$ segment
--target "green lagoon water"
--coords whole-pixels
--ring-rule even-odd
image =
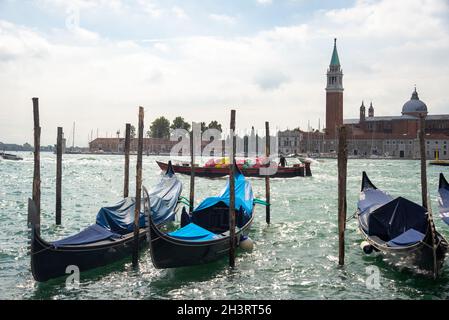
[[[354,219],[348,222],[346,236],[346,266],[337,266],[337,177],[336,160],[326,160],[312,167],[313,178],[275,179],[271,180],[272,212],[271,225],[265,224],[265,208],[258,206],[250,237],[255,241],[255,248],[251,253],[239,252],[235,271],[228,268],[226,259],[207,265],[159,271],[153,267],[148,252],[141,253],[139,272],[132,269],[130,259],[82,274],[79,289],[66,288],[64,278],[42,283],[33,281],[27,249],[27,198],[31,196],[33,165],[32,153],[21,153],[25,161],[12,161],[0,160],[0,299],[272,299],[447,299],[449,291],[449,259],[446,263],[441,278],[435,281],[405,272],[400,272],[385,264],[380,257],[364,255],[359,247],[361,237]],[[42,157],[42,236],[49,241],[75,233],[94,222],[96,213],[101,206],[113,204],[120,199],[123,181],[123,156],[63,155],[63,225],[57,228],[54,223],[55,176],[55,155],[43,152]],[[414,201],[420,201],[420,177],[418,161],[350,160],[348,170],[348,217],[355,211],[359,190],[362,170],[366,170],[375,184],[395,195],[402,195]],[[428,167],[429,189],[437,227],[445,236],[449,237],[449,228],[438,219],[437,198],[438,173],[442,170],[449,176],[449,167]],[[225,184],[226,179],[210,179],[196,178],[196,203],[205,197],[218,193]],[[161,172],[155,163],[156,159],[167,160],[167,157],[144,157],[144,184],[152,187],[159,179]],[[377,266],[380,271],[380,289],[368,289],[365,283],[367,276],[366,267]],[[256,197],[264,199],[264,183],[262,179],[251,179]],[[179,176],[184,185],[183,195],[188,197],[189,176]],[[135,191],[134,180],[129,190]],[[135,167],[131,167],[133,181]],[[135,157],[130,161],[135,164]]]

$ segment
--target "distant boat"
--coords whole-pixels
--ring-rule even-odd
[[[439,152],[437,149],[435,159],[430,161],[429,164],[430,165],[449,166],[449,160],[443,160],[439,159]]]
[[[1,155],[3,159],[8,160],[12,160],[16,161],[23,160],[23,158],[16,155],[15,154],[1,153],[0,155]]]
[[[308,177],[313,175],[310,169],[310,163],[306,163],[304,164],[296,164],[290,167],[282,167],[278,166],[275,174],[270,176],[270,178],[281,178],[304,177]],[[213,178],[226,177],[229,173],[229,167],[201,167],[197,166],[199,167],[195,167],[195,176],[200,177]],[[237,164],[245,177],[266,177],[260,174],[260,168],[256,167],[250,168],[246,168],[239,164]],[[174,171],[180,174],[191,175],[191,168],[189,163],[185,165],[173,165]],[[163,170],[167,170],[167,163],[156,161],[159,167]]]

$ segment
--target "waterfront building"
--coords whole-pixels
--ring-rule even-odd
[[[342,124],[346,125],[348,134],[348,153],[350,157],[384,157],[416,159],[420,157],[418,136],[419,116],[425,117],[426,143],[426,157],[433,160],[438,153],[440,159],[449,159],[449,114],[429,114],[428,106],[419,97],[416,87],[412,93],[411,98],[403,104],[400,114],[396,116],[375,116],[375,107],[371,101],[366,115],[366,105],[363,100],[359,108],[359,118],[353,119],[343,119],[343,74],[335,40],[330,64],[327,73],[326,98],[326,127],[323,132],[305,132],[298,129],[279,132],[279,150],[281,154],[302,153],[335,153],[337,149],[337,130]],[[392,110],[396,109],[400,109],[392,106]]]

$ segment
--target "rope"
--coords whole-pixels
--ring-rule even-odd
[[[180,199],[179,198],[178,203],[186,204],[184,205],[190,206],[190,203],[184,200]]]
[[[260,204],[265,206],[269,206],[272,205],[267,202],[260,199],[255,198],[253,201],[255,204]]]
[[[357,210],[355,213],[354,211],[354,214],[346,220],[346,222],[350,221],[350,220],[355,218],[357,214]]]
[[[179,196],[179,199],[185,200],[190,203],[190,199],[185,198],[187,197]]]

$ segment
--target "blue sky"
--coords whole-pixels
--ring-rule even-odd
[[[315,11],[339,8],[352,5],[355,1],[320,1],[288,0],[284,1],[254,0],[228,1],[196,0],[186,0],[142,1],[153,8],[155,16],[149,18],[148,12],[142,9],[143,5],[137,1],[123,0],[117,7],[105,5],[92,6],[87,3],[91,2],[102,3],[102,1],[91,1],[85,0],[79,5],[83,27],[111,39],[136,39],[188,36],[194,35],[223,36],[242,36],[254,34],[262,30],[269,29],[275,26],[287,26],[307,21]],[[47,32],[59,27],[65,23],[65,15],[61,13],[71,6],[62,4],[65,1],[24,1],[2,0],[0,4],[0,18],[19,24],[35,28]],[[235,27],[224,24],[212,23],[209,18],[211,14],[226,16],[235,20]],[[176,15],[176,8],[183,11],[188,19],[179,19]],[[134,19],[123,19],[124,14],[133,15]]]
[[[31,97],[38,96],[41,101],[42,140],[44,144],[54,144],[56,126],[63,125],[69,133],[74,120],[77,124],[77,141],[87,146],[87,134],[98,129],[103,136],[123,128],[125,122],[136,122],[138,104],[146,107],[146,128],[156,116],[163,115],[171,119],[180,114],[190,121],[209,121],[217,119],[227,126],[230,108],[237,108],[237,125],[243,131],[253,125],[262,129],[265,120],[270,120],[273,128],[306,128],[309,120],[314,127],[324,122],[325,102],[325,73],[330,60],[334,36],[338,38],[338,49],[344,73],[345,100],[344,109],[345,118],[357,117],[361,100],[372,101],[377,115],[398,115],[416,83],[421,98],[434,114],[448,112],[447,84],[449,80],[449,3],[444,0],[365,0],[343,1],[269,0],[216,1],[136,0],[38,0],[34,1],[0,0],[0,88],[0,141],[21,143],[32,140]]]

